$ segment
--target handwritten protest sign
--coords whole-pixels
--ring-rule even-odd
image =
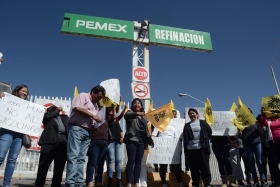
[[[174,138],[164,138],[154,137],[153,139],[154,143],[154,147],[149,150],[149,154],[148,157],[147,162],[151,163],[166,164],[180,164],[180,153],[182,146],[181,141],[178,140],[180,139]]]
[[[175,118],[174,118],[170,120],[169,125],[174,127],[176,130],[179,136],[180,137],[183,131],[183,130],[185,123],[185,119]]]
[[[235,118],[235,114],[234,112],[226,111],[213,111],[215,122],[214,120],[214,124],[211,125],[212,131],[212,135],[219,136],[232,136],[236,135],[237,131],[237,129],[232,122],[231,119]]]
[[[70,115],[71,107],[71,101],[67,100],[62,100],[55,98],[57,99],[52,100],[50,99],[36,98],[34,102],[34,103],[44,106],[50,106],[48,105],[53,104],[58,107],[60,107],[56,105],[61,105],[61,108],[62,106],[64,113],[65,111],[65,114],[69,116]]]
[[[6,92],[4,97],[0,99],[0,127],[14,131],[33,136],[40,136],[42,132],[42,128],[41,127],[42,121],[45,111],[44,107],[40,105],[21,99]]]
[[[231,136],[236,134],[237,133],[237,129],[232,122],[231,119],[235,118],[235,113],[231,111],[213,111],[214,119],[214,124],[211,125],[212,131],[212,135],[219,136]],[[203,108],[199,107],[191,107],[197,110],[199,114],[199,119],[200,119],[204,120],[203,113]],[[186,122],[189,122],[190,120],[187,114],[188,111],[190,107],[188,107],[185,109],[186,113]]]
[[[120,104],[120,87],[119,80],[117,79],[111,79],[103,81],[99,84],[104,87],[106,91],[106,97],[107,95],[109,99],[118,104]]]

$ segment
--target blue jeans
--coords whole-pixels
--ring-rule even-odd
[[[249,161],[250,167],[251,172],[252,172],[253,179],[255,182],[258,181],[258,177],[256,171],[255,164],[257,164],[259,172],[260,178],[263,181],[267,180],[266,179],[264,173],[262,162],[262,158],[261,154],[262,150],[261,143],[256,143],[258,144],[244,145],[243,145],[245,152]]]
[[[8,151],[9,151],[7,159],[7,163],[5,169],[3,184],[3,187],[8,187],[10,184],[13,173],[16,165],[16,161],[20,152],[22,145],[22,140],[23,134],[17,132],[11,131],[7,129],[1,128],[0,131],[0,165],[2,165]]]
[[[132,174],[134,174],[134,183],[139,183],[139,181],[141,170],[141,164],[144,153],[144,144],[137,144],[139,143],[132,141],[130,141],[126,143],[126,147],[128,160],[125,171],[126,171],[126,182],[127,184],[131,184]]]
[[[80,126],[74,125],[70,123],[69,126],[68,138],[67,147],[67,160],[66,177],[65,184],[70,187],[83,187],[84,163],[85,165],[86,154],[89,146],[90,140],[90,131]]]
[[[219,169],[220,175],[232,175],[232,170],[230,162],[230,152],[229,154],[230,148],[228,143],[213,142],[212,145],[212,149],[215,156],[217,160]]]
[[[114,166],[115,164],[115,168],[116,174],[117,179],[121,179],[122,157],[122,144],[120,144],[119,140],[115,140],[111,142],[108,147],[108,151],[107,155],[108,161],[107,170],[108,176],[109,178],[113,178],[113,174]]]
[[[99,163],[102,162],[104,163],[105,160],[108,147],[108,141],[106,140],[96,140],[92,139],[91,142],[91,146],[90,144],[89,151],[88,160],[86,174],[86,183],[88,183],[92,181],[93,179],[93,175],[96,168],[97,164],[101,164]],[[101,177],[103,173],[101,173],[97,172],[97,174],[95,182],[97,183],[101,181]],[[101,168],[99,168],[99,171],[101,171]]]

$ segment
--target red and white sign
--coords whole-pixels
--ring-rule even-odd
[[[133,72],[133,81],[149,82],[149,68],[138,66],[134,66],[133,69],[132,74]]]
[[[135,83],[137,84],[132,83],[131,86],[132,84],[132,92],[133,98],[148,99],[150,99],[150,96],[149,87],[147,83]]]

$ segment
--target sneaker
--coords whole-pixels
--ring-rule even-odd
[[[265,181],[261,181],[261,187],[268,187],[269,186],[267,182]]]
[[[243,181],[242,180],[238,180],[238,185],[245,185]]]
[[[161,186],[164,187],[168,187],[167,183],[165,183]]]
[[[178,183],[177,187],[184,187],[183,183],[181,182],[179,183]]]
[[[253,182],[255,183],[250,186],[252,187],[260,187],[258,182]]]

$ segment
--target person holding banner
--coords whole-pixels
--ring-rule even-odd
[[[169,125],[168,125],[163,133],[159,132],[156,128],[154,129],[152,135],[153,137],[170,138],[179,138],[179,136],[176,130],[173,126]],[[178,183],[178,187],[184,187],[183,182],[182,184],[181,173],[181,164],[170,164],[170,168],[172,168],[172,173],[173,171],[175,175]],[[162,183],[162,187],[167,187],[166,179],[166,175],[168,164],[158,164],[160,165],[160,169],[159,172]]]
[[[253,179],[254,182],[252,186],[255,187],[259,187],[258,176],[257,174],[255,165],[257,165],[261,182],[261,187],[267,187],[268,183],[266,182],[266,178],[264,174],[264,170],[263,168],[261,152],[262,152],[261,138],[261,134],[259,128],[260,125],[256,124],[252,124],[241,131],[239,136],[242,139],[245,152],[248,158],[250,166],[250,169],[252,173]],[[252,113],[251,109],[248,108],[251,112]]]
[[[61,115],[62,107],[56,107],[54,104],[47,109],[43,119],[44,129],[41,136],[38,144],[41,146],[39,165],[36,179],[35,184],[36,187],[43,187],[45,184],[47,173],[50,165],[53,160],[54,162],[54,168],[52,182],[51,187],[60,187],[62,179],[63,172],[67,157],[67,138],[68,124],[69,117],[66,115]]]
[[[91,139],[91,129],[97,122],[101,122],[100,118],[97,115],[99,110],[97,104],[105,95],[105,89],[99,85],[92,88],[90,93],[81,93],[73,99],[72,106],[72,112],[71,112],[68,125],[69,129],[68,133],[67,150],[67,159],[66,178],[65,182],[68,187],[82,187],[83,185],[84,167],[86,156]]]
[[[112,182],[114,166],[115,166],[116,176],[117,180],[116,181],[116,187],[122,187],[121,184],[121,177],[122,157],[122,150],[123,136],[123,132],[120,126],[119,122],[124,115],[127,109],[127,105],[124,105],[124,107],[120,115],[116,117],[116,110],[114,106],[110,107],[112,112],[107,113],[107,118],[113,118],[113,120],[109,122],[109,127],[108,131],[109,137],[109,142],[107,154],[108,162],[107,166],[108,182],[107,187],[111,187],[111,182]],[[118,111],[119,106],[118,104],[117,109]]]
[[[209,140],[210,140],[212,134],[212,130],[210,126],[203,120],[199,120],[199,115],[197,110],[191,107],[188,111],[188,115],[191,121],[187,123],[184,127],[183,132],[183,138],[185,155],[188,155],[188,160],[191,172],[192,181],[192,186],[199,187],[200,175],[205,187],[209,187],[211,182],[211,174],[209,164],[209,156],[211,152]]]
[[[124,138],[124,143],[126,143],[126,147],[128,160],[125,171],[126,171],[126,179],[127,187],[131,187],[132,172],[134,175],[134,182],[136,183],[136,187],[139,187],[139,181],[141,169],[141,164],[144,153],[144,151],[147,147],[149,145],[153,147],[154,143],[148,130],[147,122],[148,122],[145,116],[143,105],[139,98],[135,98],[131,103],[131,110],[127,112],[124,116],[126,123],[126,132]]]
[[[11,182],[12,175],[13,175],[16,164],[16,162],[22,146],[22,142],[23,134],[3,128],[0,128],[0,164],[1,166],[9,150],[9,153],[7,157],[7,163],[5,169],[3,184],[3,187],[9,187]],[[23,84],[16,86],[16,88],[12,91],[12,95],[16,96],[24,100],[27,100],[27,98],[29,91],[27,86]],[[0,94],[0,98],[4,97],[5,95],[2,91]]]
[[[280,118],[276,115],[273,116],[269,118],[267,118],[262,107],[261,112],[261,123],[265,126],[266,126],[268,130],[269,138],[273,141],[270,141],[270,154],[272,161],[272,171],[274,178],[274,186],[280,186],[280,180],[279,175],[280,177],[280,172],[278,164],[280,161]]]

